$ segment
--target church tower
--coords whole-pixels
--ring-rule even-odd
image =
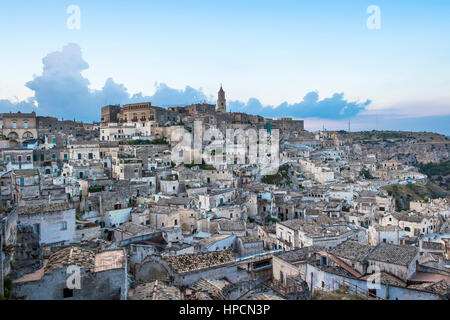
[[[225,93],[221,85],[220,89],[218,93],[217,107],[217,111],[220,112],[226,113],[226,104]]]

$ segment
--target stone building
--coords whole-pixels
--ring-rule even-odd
[[[219,92],[218,91],[217,107],[217,111],[222,113],[226,113],[227,112],[226,107],[226,102],[225,93],[221,85]]]
[[[72,243],[75,238],[75,230],[76,226],[75,219],[75,209],[70,208],[69,202],[60,202],[58,203],[53,203],[37,205],[31,205],[19,206],[18,213],[18,224],[26,226],[32,226],[35,233],[39,234],[40,244],[45,245],[66,245]]]
[[[44,266],[40,269],[32,274],[28,274],[14,281],[13,291],[13,295],[16,299],[23,300],[118,300],[125,300],[128,294],[127,263],[126,255],[124,249],[113,250],[96,253],[92,251],[76,247],[68,247],[53,254],[44,262]],[[73,286],[68,287],[68,278],[72,275],[76,275],[80,274],[80,281],[78,287],[76,280],[72,281]]]
[[[36,116],[36,112],[28,113],[21,113],[20,111],[16,113],[6,113],[0,114],[2,135],[9,140],[10,146],[15,147],[20,146],[24,141],[39,137],[37,133]]]
[[[187,106],[179,107],[169,107],[169,110],[174,112],[176,113],[182,118],[186,116],[195,116],[207,114],[214,114],[215,112],[216,106],[212,104],[205,103],[201,103],[199,104],[192,104]]]
[[[435,217],[412,213],[402,212],[398,213],[390,214],[381,217],[380,221],[380,225],[385,226],[397,226],[401,229],[404,230],[407,236],[411,237],[429,234],[432,233],[437,232],[440,225],[439,219]]]
[[[15,203],[21,204],[26,201],[35,200],[40,198],[41,192],[41,177],[38,169],[29,169],[27,170],[13,170],[11,176],[11,183],[12,201]]]
[[[120,105],[109,105],[101,108],[101,122],[104,123],[117,123],[118,121],[118,115],[121,109]]]
[[[117,115],[117,119],[119,123],[140,123],[149,121],[153,121],[160,124],[164,124],[168,121],[175,120],[174,117],[170,111],[166,109],[160,107],[152,106],[150,102],[142,102],[144,103],[127,104],[122,107]]]
[[[83,142],[75,142],[71,143],[67,146],[68,152],[68,160],[100,160],[100,155],[99,151],[100,147],[98,143],[88,142]]]
[[[36,120],[38,131],[38,136],[37,136],[40,140],[45,141],[49,144],[55,145],[59,147],[62,147],[66,141],[66,137],[69,136],[78,137],[91,134],[90,132],[84,128],[84,123],[80,121],[59,119],[54,117],[50,117],[38,116]]]
[[[304,281],[306,278],[306,265],[307,261],[311,258],[314,253],[324,250],[324,248],[315,246],[309,246],[311,247],[300,248],[293,250],[279,253],[274,255],[272,259],[273,271],[273,278],[274,282],[279,284],[283,287],[287,287],[289,279],[294,279],[300,276]]]
[[[371,273],[374,271],[380,270],[388,272],[405,281],[411,277],[416,271],[416,266],[419,261],[419,249],[412,246],[397,245],[385,243],[380,243],[368,254],[366,258],[368,265],[367,273]]]
[[[10,274],[12,268],[11,267],[15,259],[15,249],[17,242],[17,226],[18,214],[17,207],[9,209],[2,209],[0,212],[0,282],[0,296],[4,294],[4,285],[6,277]]]
[[[242,274],[238,269],[233,254],[231,250],[208,252],[184,255],[173,256],[167,257],[149,256],[140,264],[136,266],[136,279],[142,281],[159,280],[166,281],[178,287],[186,287],[190,286],[201,279],[221,279],[226,278],[233,282],[238,281]]]
[[[367,238],[363,229],[356,227],[351,227],[344,224],[340,224],[320,225],[312,221],[307,221],[300,219],[295,219],[282,222],[277,222],[276,226],[277,232],[277,247],[286,250],[291,250],[297,248],[301,248],[315,245],[324,247],[331,248],[347,240],[354,240],[360,242],[367,241]]]
[[[8,171],[13,169],[17,170],[24,169],[33,169],[33,150],[19,149],[2,149],[0,152],[0,160],[5,167]]]
[[[142,177],[142,160],[135,158],[114,158],[112,161],[112,174],[114,178],[121,180],[129,180],[138,178]]]
[[[279,118],[275,119],[266,119],[266,124],[269,128],[274,129],[279,129],[283,131],[289,132],[290,131],[295,131],[299,132],[304,130],[304,121],[302,120],[295,120],[291,118]]]

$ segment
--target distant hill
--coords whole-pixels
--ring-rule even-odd
[[[414,140],[418,143],[437,144],[448,144],[450,147],[450,138],[440,134],[428,132],[418,132],[396,131],[372,131],[351,132],[341,131],[337,132],[344,137],[352,138],[354,142],[365,143],[390,142],[395,143],[400,142],[404,142]]]

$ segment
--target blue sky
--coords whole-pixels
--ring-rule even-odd
[[[324,126],[333,129],[346,128],[349,119],[362,129],[375,129],[374,118],[387,120],[380,122],[406,130],[425,130],[450,133],[450,75],[450,0],[345,1],[332,0],[304,1],[94,1],[1,1],[0,9],[0,111],[24,107],[28,98],[43,111],[52,112],[61,117],[78,116],[84,120],[94,120],[100,112],[93,113],[91,104],[122,102],[153,98],[160,104],[189,103],[199,99],[212,100],[222,82],[232,110],[259,112],[269,115],[311,118],[309,130]],[[381,30],[369,30],[366,26],[368,5],[378,5],[381,11]],[[69,30],[65,24],[69,16],[66,11],[69,5],[78,5],[81,11],[80,30]],[[48,69],[58,68],[58,76],[43,70],[43,58],[54,52],[63,52],[62,56],[48,60]],[[71,65],[72,60],[79,60],[79,65]],[[79,51],[69,44],[77,44]],[[66,77],[74,77],[66,83]],[[316,100],[308,99],[316,94]]]

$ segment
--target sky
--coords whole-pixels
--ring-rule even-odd
[[[205,101],[214,103],[221,83],[225,91],[229,109],[272,117],[291,117],[305,120],[305,129],[347,129],[350,121],[352,130],[389,130],[432,131],[450,135],[450,0],[387,0],[327,0],[305,1],[296,0],[162,1],[92,1],[0,0],[0,112],[36,110],[38,114],[88,121],[99,120],[101,105],[145,101],[161,106],[182,105]],[[379,19],[366,9],[374,5],[379,9]],[[369,28],[368,22],[379,21],[379,29]],[[79,9],[79,16],[69,9],[71,5]]]

